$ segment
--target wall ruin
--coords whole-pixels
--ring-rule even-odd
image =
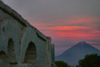
[[[34,27],[32,26],[15,11],[1,1],[0,2],[0,66],[3,67],[51,67],[51,65],[54,59],[51,58],[54,58],[54,54],[52,53],[54,53],[53,48],[54,50],[53,44],[51,44],[51,38],[49,37],[47,37],[40,32]],[[51,50],[52,48],[52,52]]]

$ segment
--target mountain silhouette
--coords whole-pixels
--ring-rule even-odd
[[[69,65],[74,66],[78,65],[78,61],[81,59],[83,59],[85,55],[95,53],[100,55],[100,50],[99,50],[87,43],[82,41],[83,42],[80,42],[72,47],[61,54],[62,55],[56,56],[55,60],[57,61],[61,60],[59,61],[64,61],[68,63]]]

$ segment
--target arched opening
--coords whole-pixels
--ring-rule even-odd
[[[7,55],[4,51],[0,51],[0,67],[10,67],[9,60]]]
[[[26,51],[24,62],[25,63],[31,64],[33,66],[31,67],[36,67],[37,65],[37,56],[35,44],[32,42],[30,42]]]
[[[8,48],[7,46],[8,50],[8,54],[9,62],[11,67],[17,64],[16,58],[15,49],[14,43],[12,39],[9,39],[8,44]]]

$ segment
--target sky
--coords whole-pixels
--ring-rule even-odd
[[[74,45],[81,41],[84,41],[90,44],[100,50],[100,0],[1,0],[15,10],[25,19],[33,26],[35,27],[41,32],[47,36],[50,36],[52,39],[52,43],[55,44],[55,54],[56,56],[61,54],[62,53],[66,50],[70,48]]]

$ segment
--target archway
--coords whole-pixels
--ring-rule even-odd
[[[8,55],[10,66],[11,67],[12,67],[17,64],[16,58],[15,49],[14,43],[12,39],[9,39],[8,44],[8,48],[7,46],[8,51]]]
[[[25,56],[24,63],[27,63],[32,65],[32,67],[36,67],[37,65],[37,54],[35,44],[32,42],[30,42],[27,48]]]
[[[4,51],[0,51],[0,67],[10,67],[9,60],[7,55]]]

